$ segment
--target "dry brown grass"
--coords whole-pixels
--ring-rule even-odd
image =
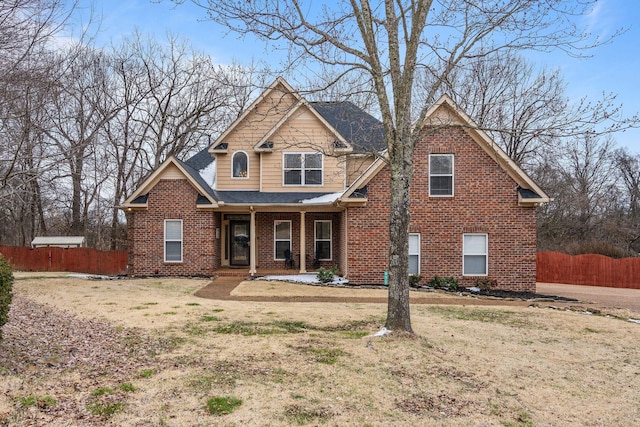
[[[226,425],[425,425],[429,426],[632,425],[640,418],[640,325],[622,320],[542,307],[491,307],[443,305],[413,305],[412,320],[416,336],[370,337],[382,327],[386,308],[383,304],[345,303],[290,303],[204,300],[191,295],[207,281],[182,279],[155,279],[95,281],[62,277],[46,278],[19,277],[14,287],[17,296],[54,310],[63,310],[84,319],[98,319],[131,336],[145,335],[139,345],[163,340],[152,360],[134,359],[127,370],[103,373],[86,382],[81,368],[55,369],[43,364],[16,372],[0,367],[0,424],[15,425]],[[98,385],[115,388],[124,382],[133,384],[134,391],[116,390],[111,397],[124,405],[112,417],[73,413],[53,415],[48,407],[22,407],[18,401],[27,395],[52,396],[60,407],[72,399],[81,408],[99,398],[91,395]],[[243,295],[333,291],[323,288],[253,282],[244,284],[235,291]],[[243,401],[231,415],[210,415],[205,406],[208,398],[227,395]],[[376,291],[347,291],[361,295]]]

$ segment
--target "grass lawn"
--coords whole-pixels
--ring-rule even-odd
[[[0,425],[98,426],[107,425],[173,426],[230,425],[286,426],[293,425],[521,426],[556,425],[634,425],[640,417],[640,325],[617,318],[541,306],[492,306],[462,305],[412,305],[412,322],[417,336],[392,335],[372,337],[384,324],[386,305],[366,303],[295,303],[206,300],[192,294],[209,282],[198,279],[149,279],[98,281],[64,277],[17,276],[10,322],[3,328],[5,338],[0,347]],[[311,293],[327,288],[246,281],[237,292],[276,295],[280,292]],[[364,297],[377,290],[349,290]]]

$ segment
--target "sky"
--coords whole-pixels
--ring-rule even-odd
[[[86,25],[91,9],[100,22],[99,30],[93,27],[97,45],[116,44],[136,30],[163,40],[168,33],[186,38],[195,49],[208,54],[219,64],[227,64],[235,61],[241,64],[249,64],[253,59],[267,61],[274,55],[263,43],[240,40],[236,35],[206,19],[206,12],[188,1],[177,6],[168,0],[79,0],[79,10],[67,36],[72,37],[78,33],[80,26]],[[617,94],[616,103],[622,105],[622,116],[640,115],[640,0],[599,0],[591,15],[586,18],[591,32],[606,38],[622,27],[626,30],[610,44],[598,47],[590,52],[593,57],[586,59],[573,59],[564,54],[529,54],[536,65],[562,69],[561,73],[567,84],[567,93],[572,99],[579,100],[585,96],[594,101],[600,99],[603,93]],[[640,154],[640,129],[632,129],[614,135],[617,144],[628,148],[632,153]]]

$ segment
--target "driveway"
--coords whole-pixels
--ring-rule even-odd
[[[600,308],[611,309],[609,308],[628,309],[640,313],[640,289],[615,288],[592,286],[572,285],[548,283],[537,283],[536,290],[538,294],[554,295],[578,299],[582,302],[592,303]]]

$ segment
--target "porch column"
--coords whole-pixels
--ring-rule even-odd
[[[300,238],[299,236],[300,242],[300,273],[306,273],[306,235],[305,216],[306,212],[301,210],[300,215]]]
[[[250,275],[253,276],[256,272],[256,236],[255,215],[255,211],[252,205],[250,209],[250,269]]]

